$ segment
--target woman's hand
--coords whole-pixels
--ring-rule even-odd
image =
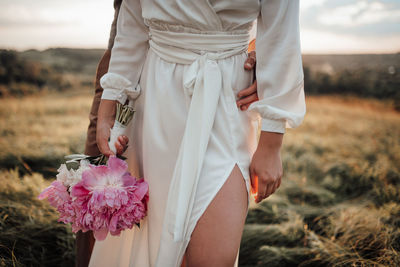
[[[280,150],[282,144],[283,134],[271,132],[263,131],[262,130],[258,146],[252,158],[250,166],[250,174],[252,189],[252,193],[257,193],[255,200],[258,203],[269,196],[274,193],[276,189],[280,186],[283,173]]]
[[[242,111],[247,110],[247,109],[250,105],[252,103],[259,100],[257,93],[257,82],[255,78],[253,84],[249,87],[241,90],[238,94],[239,100],[237,100],[237,105]],[[251,51],[248,55],[248,57],[245,62],[244,67],[247,71],[254,70],[254,74],[255,73],[256,61],[256,53],[255,51]]]
[[[108,142],[110,135],[110,131],[113,126],[115,120],[116,106],[116,100],[111,100],[101,99],[98,111],[98,115],[96,135],[96,141],[99,149],[101,153],[108,157],[116,153],[112,152],[108,144]],[[129,141],[128,137],[124,135],[120,135],[115,143],[116,150],[118,155],[122,154],[126,149]]]

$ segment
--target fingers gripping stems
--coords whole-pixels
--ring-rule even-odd
[[[117,149],[115,145],[115,142],[119,140],[118,139],[119,136],[124,134],[126,127],[119,122],[117,121],[115,121],[114,125],[110,132],[110,136],[108,144],[110,148],[111,151],[115,154],[117,154]]]

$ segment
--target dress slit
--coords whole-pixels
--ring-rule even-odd
[[[247,194],[247,213],[248,211],[250,199],[250,189],[248,185],[249,185],[244,174],[237,161],[233,161],[230,166],[227,170],[224,175],[224,179],[221,179],[221,183],[217,186],[215,191],[213,191],[206,205],[203,202],[202,205],[203,207],[197,216],[193,218],[190,229],[190,233],[189,236],[191,236],[198,222],[201,217],[205,212],[211,203],[230,177],[235,167],[236,166],[237,166],[241,174],[242,178],[244,181]],[[234,267],[238,267],[239,248],[237,254]],[[186,250],[188,245],[190,241],[190,240],[185,244],[184,249],[185,252]]]

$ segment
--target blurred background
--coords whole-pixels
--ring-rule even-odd
[[[307,108],[307,114],[301,127],[287,130],[282,153],[285,174],[282,184],[275,194],[258,204],[252,203],[247,219],[242,241],[239,261],[241,266],[400,266],[400,260],[400,4],[400,0],[302,0],[300,19]],[[64,155],[83,152],[89,120],[88,116],[94,93],[94,79],[96,67],[107,45],[110,27],[114,12],[112,0],[61,1],[47,0],[0,0],[0,259],[0,266],[74,266],[74,236],[69,226],[57,222],[57,212],[44,201],[37,200],[37,195],[53,180]]]

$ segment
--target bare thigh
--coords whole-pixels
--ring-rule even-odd
[[[245,181],[236,163],[229,177],[205,211],[199,219],[195,227],[193,232],[185,254],[183,266],[188,267],[201,267],[205,266],[210,267],[216,266],[221,267],[231,267],[234,265],[239,248],[247,212],[247,193]]]

